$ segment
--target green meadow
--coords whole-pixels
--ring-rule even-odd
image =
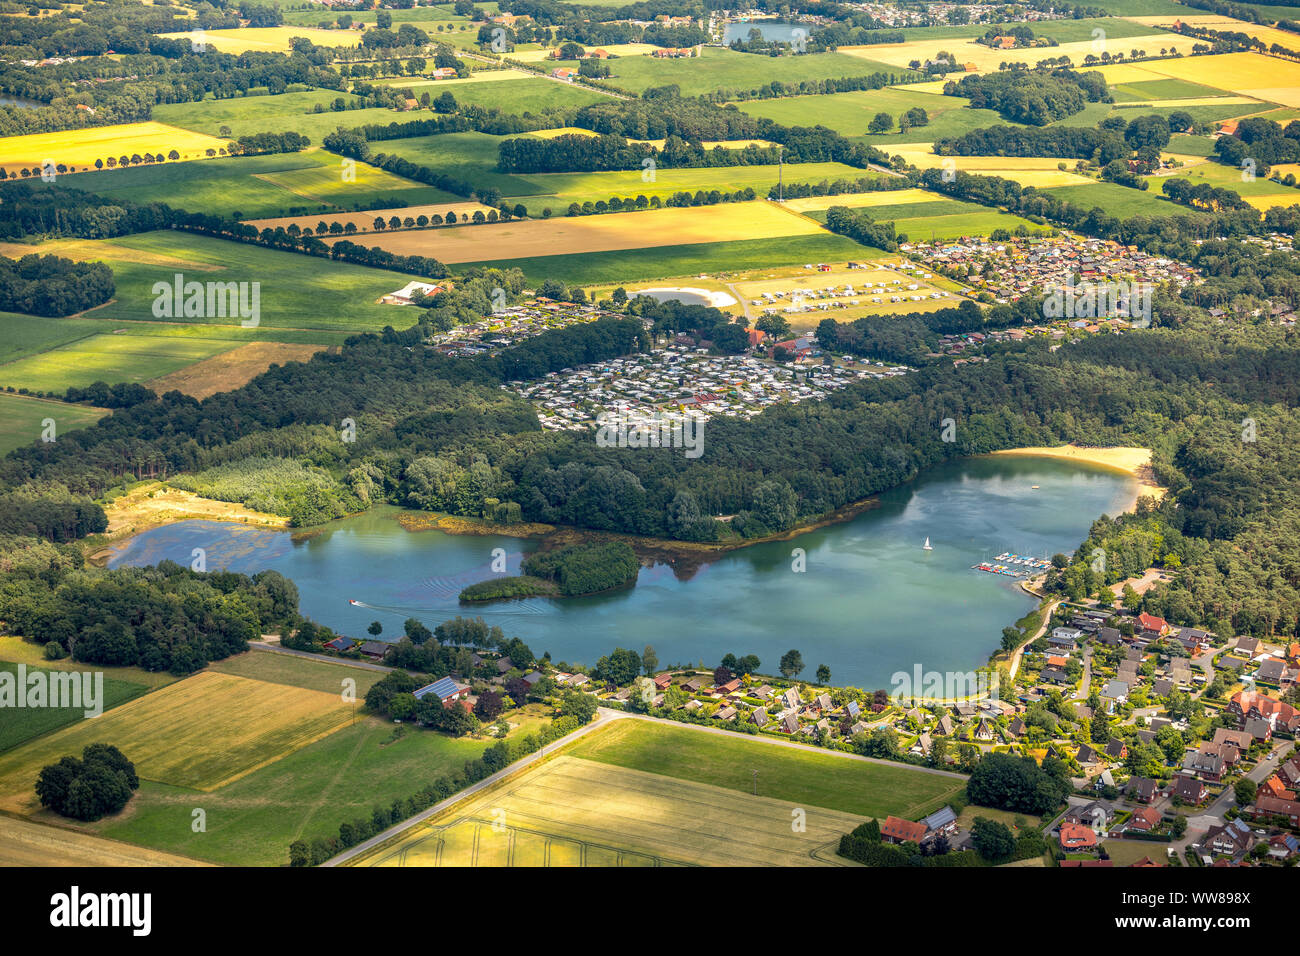
[[[0,312],[0,366],[11,361],[93,335],[105,327],[93,319],[77,318],[48,318],[8,312]]]
[[[603,200],[616,196],[623,198],[641,195],[667,197],[682,191],[693,193],[700,190],[734,191],[747,187],[753,188],[760,199],[764,198],[782,175],[786,183],[818,183],[823,181],[877,179],[878,173],[837,163],[810,163],[806,164],[787,164],[780,168],[774,165],[664,169],[656,169],[654,182],[643,182],[641,170],[610,172],[529,174],[526,178],[536,193],[517,196],[534,216],[549,207],[554,214],[562,214],[570,203]]]
[[[895,813],[911,819],[939,808],[964,789],[965,778],[943,776],[896,764],[882,765],[829,754],[778,746],[734,734],[714,734],[657,721],[629,719],[619,721],[576,742],[566,752],[574,757],[750,793],[790,801],[792,806],[816,806],[876,818]]]
[[[5,719],[0,722],[0,753],[29,740],[81,720],[92,719],[85,716],[86,707],[43,706],[36,708],[5,707]],[[102,698],[98,702],[102,710],[106,711],[143,693],[148,689],[142,685],[110,677],[102,677]],[[56,664],[53,669],[27,664],[26,671],[29,680],[34,671],[49,674],[60,673]],[[0,671],[17,676],[19,664],[0,661]],[[0,408],[8,409],[4,404],[5,396],[0,396]],[[74,672],[79,685],[82,679],[79,672]]]
[[[866,76],[876,73],[893,74],[899,81],[914,74],[906,69],[843,53],[820,53],[776,58],[705,46],[703,56],[677,59],[660,59],[647,55],[624,56],[609,60],[613,75],[606,81],[613,87],[639,93],[649,88],[678,85],[683,96],[696,96],[714,91],[755,92],[777,80],[791,85],[804,81]],[[563,64],[576,69],[576,63],[571,61]]]
[[[144,383],[235,347],[236,342],[213,340],[191,340],[179,338],[105,332],[0,367],[0,384],[37,391],[61,393],[70,386],[83,387],[98,381],[110,383]]]
[[[607,99],[605,95],[577,86],[559,83],[540,77],[522,77],[515,79],[500,79],[436,81],[415,77],[407,81],[391,81],[389,85],[399,88],[409,87],[417,98],[426,92],[433,98],[448,92],[459,104],[476,106],[486,109],[498,109],[505,113],[523,115],[574,109]],[[372,150],[380,150],[381,144],[372,144]]]
[[[177,208],[244,219],[371,209],[380,203],[394,206],[448,202],[462,198],[388,173],[368,164],[354,164],[355,179],[343,180],[343,158],[319,149],[300,153],[237,157],[92,172],[59,178],[53,187],[34,182],[31,188],[56,188],[64,184],[107,197],[140,203],[162,202]]]
[[[705,274],[731,273],[792,264],[843,261],[869,256],[870,250],[850,239],[827,233],[823,235],[797,236],[727,242],[703,243],[595,253],[585,253],[465,263],[461,265],[511,267],[520,268],[532,283],[553,277],[571,284],[590,285],[606,283],[621,283]]]
[[[92,312],[96,319],[153,322],[154,285],[159,281],[171,283],[178,272],[197,282],[260,282],[260,327],[244,329],[231,318],[165,319],[160,321],[220,326],[238,344],[263,338],[278,341],[322,341],[316,335],[287,337],[278,330],[376,331],[409,318],[399,307],[378,304],[380,296],[404,287],[414,276],[351,264],[318,260],[298,254],[191,234],[161,231],[120,238],[104,244],[100,257],[115,271],[116,299]]]
[[[429,166],[483,188],[495,187],[507,196],[533,195],[545,191],[532,185],[530,176],[512,175],[496,172],[499,143],[506,138],[478,132],[464,132],[383,141],[374,143],[371,148],[374,154],[395,154],[415,163]]]
[[[157,121],[216,136],[226,127],[231,138],[265,132],[293,131],[309,137],[314,145],[320,145],[324,137],[339,127],[349,128],[370,124],[384,124],[402,119],[401,115],[390,109],[375,108],[332,110],[330,106],[340,99],[347,105],[362,102],[358,96],[333,90],[321,90],[217,99],[208,97],[204,101],[161,105],[154,107],[153,116]],[[314,111],[318,105],[322,112]]]
[[[878,90],[754,100],[737,104],[740,109],[752,116],[768,118],[787,126],[808,125],[814,121],[849,137],[865,137],[862,142],[882,148],[894,143],[930,142],[945,137],[961,135],[973,129],[1008,124],[993,110],[967,108],[968,99],[908,89],[904,86]],[[904,133],[898,132],[897,123],[902,114],[915,107],[925,109],[929,118],[928,125],[915,127]],[[881,111],[893,116],[895,125],[890,133],[867,135],[868,123]]]
[[[1184,206],[1177,205],[1164,198],[1159,191],[1159,185],[1153,183],[1148,191],[1142,191],[1106,182],[1098,182],[1093,184],[1047,188],[1042,190],[1060,199],[1088,209],[1099,207],[1109,214],[1122,219],[1140,215],[1162,217],[1181,214],[1196,216],[1200,214]]]
[[[0,455],[41,440],[45,419],[54,419],[56,440],[60,433],[92,425],[102,417],[110,413],[106,410],[83,405],[71,404],[0,391]],[[0,750],[4,749],[4,727],[0,727]]]

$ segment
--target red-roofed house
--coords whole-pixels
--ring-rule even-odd
[[[1070,852],[1094,848],[1097,844],[1097,836],[1092,828],[1082,824],[1073,824],[1067,823],[1060,826],[1060,844],[1063,850]]]
[[[1300,711],[1288,704],[1254,691],[1240,691],[1229,700],[1228,712],[1232,714],[1243,724],[1249,720],[1263,720],[1273,731],[1282,730],[1293,732],[1300,727]]]
[[[1167,631],[1169,626],[1164,619],[1143,612],[1139,616],[1139,623],[1144,630],[1148,630],[1163,634]]]
[[[890,815],[880,827],[882,839],[886,842],[893,843],[915,842],[919,844],[926,834],[926,827],[923,823],[910,821]]]
[[[1264,795],[1258,795],[1251,813],[1255,818],[1279,816],[1288,818],[1292,826],[1300,825],[1300,802],[1279,799]]]
[[[1160,811],[1150,807],[1142,807],[1135,811],[1127,824],[1126,828],[1142,832],[1150,832],[1158,826],[1162,818]]]

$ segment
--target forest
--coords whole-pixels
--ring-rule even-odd
[[[1019,69],[980,74],[971,74],[945,84],[945,95],[969,97],[970,107],[995,110],[1008,120],[1040,127],[1082,111],[1088,102],[1113,102],[1105,81],[1100,73],[1079,73],[1063,67],[1048,71]]]
[[[78,262],[52,255],[41,255],[33,253],[16,260],[0,256],[0,311],[18,312],[47,317],[67,316],[103,304],[113,296],[115,289],[113,272],[107,265],[97,262]]]

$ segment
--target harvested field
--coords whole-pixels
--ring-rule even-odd
[[[202,862],[75,831],[0,815],[0,867],[131,867],[154,866],[205,866]]]
[[[565,756],[530,770],[501,787],[453,809],[448,817],[414,828],[396,844],[381,848],[359,861],[358,865],[387,866],[795,866],[844,865],[833,853],[840,836],[863,822],[862,817],[815,807],[793,807],[789,802]],[[806,813],[806,831],[797,833],[791,822]]]
[[[175,390],[199,399],[218,393],[240,387],[268,369],[271,364],[284,364],[291,361],[305,362],[326,346],[292,344],[269,342],[257,342],[243,345],[146,383],[159,395]]]
[[[352,708],[337,695],[205,671],[105,713],[24,745],[0,757],[0,807],[20,813],[31,813],[40,808],[32,788],[39,769],[65,755],[78,754],[89,744],[109,739],[134,762],[140,778],[206,792],[230,783],[342,727],[352,716]]]
[[[913,60],[927,61],[937,59],[939,52],[950,52],[960,64],[974,64],[977,72],[996,71],[1002,62],[1021,62],[1032,66],[1042,60],[1068,56],[1077,64],[1082,64],[1086,56],[1100,54],[1092,39],[1062,43],[1058,45],[1007,50],[993,47],[958,38],[928,38],[896,44],[882,44],[840,48],[839,52],[886,63],[904,69]],[[1153,29],[1148,35],[1115,39],[1110,43],[1127,54],[1129,50],[1136,49],[1154,53],[1184,38]]]
[[[820,231],[816,224],[765,201],[699,207],[669,208],[639,212],[410,231],[366,237],[362,242],[397,254],[430,256],[447,263],[513,259],[562,253],[571,254],[794,236],[816,235]]]
[[[288,53],[291,49],[291,40],[296,37],[305,38],[320,46],[356,46],[359,41],[360,34],[352,31],[324,30],[312,27],[290,26],[274,27],[251,27],[200,31],[196,33],[186,32],[163,33],[158,35],[172,39],[197,39],[201,36],[202,40],[219,52],[236,54],[247,52],[273,52]]]

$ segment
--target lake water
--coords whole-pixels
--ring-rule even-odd
[[[731,22],[724,27],[724,44],[729,45],[736,40],[748,40],[750,30],[758,29],[765,40],[790,43],[794,28],[803,28],[805,41],[816,27],[809,23],[769,20],[746,22]]]
[[[49,104],[23,97],[9,94],[0,94],[0,106],[14,106],[33,109],[48,106]]]
[[[317,534],[307,536],[228,523],[189,521],[147,531],[122,544],[109,566],[152,564],[167,558],[189,566],[193,548],[205,548],[207,566],[250,573],[272,567],[297,582],[303,613],[346,634],[364,638],[369,621],[382,621],[385,640],[400,637],[404,619],[415,616],[431,627],[458,614],[479,615],[556,660],[591,664],[614,648],[654,646],[661,663],[716,663],[727,652],[758,655],[766,673],[775,673],[780,656],[791,647],[801,650],[808,679],[819,664],[829,665],[833,682],[872,689],[890,686],[890,675],[901,670],[967,671],[986,662],[1004,628],[1025,614],[1035,603],[1010,579],[975,571],[970,566],[1006,551],[1043,557],[1077,548],[1097,515],[1118,513],[1134,499],[1137,484],[1127,476],[1052,459],[999,457],[970,459],[938,467],[911,483],[880,496],[880,506],[846,522],[802,535],[790,541],[757,545],[724,554],[683,581],[667,563],[642,569],[635,587],[605,595],[556,601],[541,598],[462,609],[457,602],[461,587],[489,576],[493,549],[504,548],[512,575],[535,542],[506,537],[452,536],[437,531],[407,532],[396,521],[397,509],[387,508],[333,523]],[[792,570],[795,548],[805,553],[806,571]],[[928,536],[934,550],[921,549]]]

